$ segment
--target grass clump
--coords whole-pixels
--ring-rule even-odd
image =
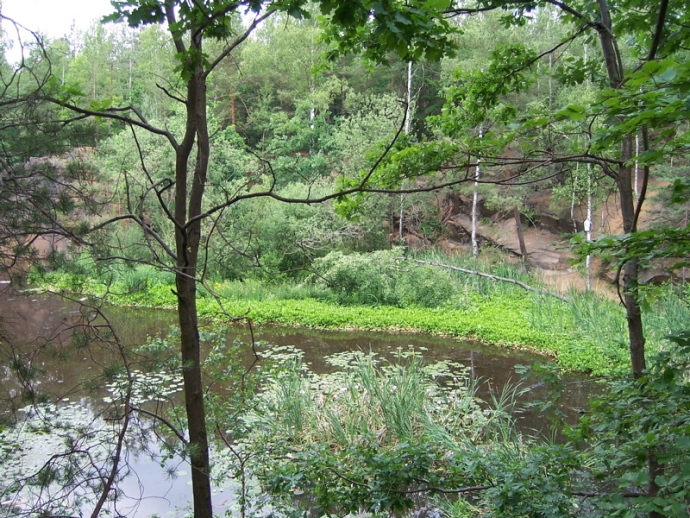
[[[377,511],[406,509],[413,505],[410,495],[397,489],[411,486],[416,479],[429,480],[441,476],[439,469],[447,467],[463,454],[476,451],[477,444],[491,442],[499,427],[509,428],[512,421],[508,414],[481,407],[475,395],[473,382],[466,376],[463,367],[446,362],[425,366],[418,355],[411,351],[392,363],[379,361],[375,356],[361,353],[340,354],[328,360],[344,370],[319,376],[306,369],[299,359],[292,360],[286,369],[277,372],[256,406],[255,412],[247,417],[256,431],[247,438],[247,448],[254,451],[259,444],[264,455],[255,456],[252,469],[260,478],[263,486],[275,496],[274,504],[294,510],[294,502],[290,495],[307,493],[311,511],[321,515],[337,510],[343,514],[364,509]]]

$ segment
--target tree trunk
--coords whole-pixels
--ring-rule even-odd
[[[478,191],[481,172],[481,163],[478,159],[475,169],[475,179],[473,193],[471,231],[471,240],[473,257],[478,257],[478,253],[479,247],[477,234],[478,218]],[[479,139],[483,139],[483,123],[479,128]]]
[[[658,462],[658,459],[653,451],[647,452],[648,460],[648,484],[647,495],[650,497],[654,497],[658,495],[660,489],[661,489],[656,480],[659,477],[664,475],[664,466]],[[665,515],[652,510],[649,514],[649,518],[664,518]]]
[[[178,273],[176,279],[178,298],[178,318],[179,318],[186,414],[187,415],[189,440],[188,452],[191,468],[194,514],[194,518],[212,518],[212,508],[210,478],[210,465],[208,441],[208,434],[206,426],[200,358],[200,346],[196,302],[196,286],[194,280]]]
[[[645,369],[645,340],[641,312],[638,299],[638,282],[639,270],[638,261],[634,259],[625,264],[623,279],[623,299],[626,309],[626,314],[629,336],[629,346],[632,375],[639,380]],[[633,179],[633,167],[629,165],[633,157],[632,135],[627,135],[621,143],[620,160],[622,164],[612,176],[616,182],[620,199],[624,233],[628,234],[636,231],[636,201],[632,185]],[[623,68],[615,39],[613,35],[611,18],[607,0],[597,0],[600,14],[601,24],[598,30],[602,51],[606,65],[609,81],[612,88],[620,88],[623,81]]]
[[[194,518],[213,518],[213,512],[211,496],[209,445],[205,416],[205,409],[200,357],[200,342],[196,301],[197,292],[196,287],[201,225],[198,217],[201,212],[209,155],[209,144],[206,115],[206,86],[202,68],[198,67],[187,87],[186,121],[185,136],[176,153],[175,232],[177,259],[176,286],[186,413],[189,438],[188,453],[191,465]],[[190,158],[195,149],[196,157],[190,191],[188,196],[188,174]]]
[[[626,263],[623,272],[623,299],[626,309],[626,314],[629,336],[629,347],[632,373],[634,377],[640,379],[646,367],[645,358],[645,340],[638,291],[639,264],[636,257]],[[632,184],[632,166],[620,166],[618,172],[616,180],[620,198],[624,234],[628,234],[636,231],[635,210],[635,199]],[[622,156],[624,160],[632,156],[632,137],[627,137],[622,145]]]
[[[525,241],[524,236],[519,208],[516,205],[514,208],[514,215],[520,251],[524,263],[527,264],[528,260],[528,254]]]

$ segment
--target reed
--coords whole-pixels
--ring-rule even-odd
[[[378,364],[373,355],[355,354],[343,371],[318,376],[307,372],[299,362],[287,363],[285,372],[276,377],[272,387],[263,394],[267,410],[264,417],[275,434],[282,434],[302,444],[326,443],[337,449],[346,448],[372,436],[382,444],[394,445],[426,438],[453,444],[453,436],[457,435],[477,437],[479,427],[489,422],[475,398],[475,385],[445,369],[443,376],[458,380],[443,387],[432,376],[418,355],[396,362]]]

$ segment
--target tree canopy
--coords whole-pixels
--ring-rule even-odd
[[[417,237],[441,233],[443,205],[435,193],[474,194],[473,235],[478,224],[478,197],[487,211],[512,215],[520,236],[524,217],[534,217],[526,201],[537,191],[547,191],[552,204],[588,205],[582,218],[571,217],[581,255],[604,252],[612,263],[626,315],[631,382],[620,389],[621,397],[655,413],[627,443],[646,486],[633,508],[657,517],[680,504],[662,490],[687,476],[662,443],[649,438],[646,450],[638,437],[658,428],[684,436],[659,416],[658,395],[669,389],[683,409],[685,393],[679,382],[684,359],[668,355],[650,365],[639,269],[653,261],[672,259],[665,266],[675,270],[688,266],[688,189],[690,13],[681,1],[483,1],[472,3],[437,0],[340,1],[113,0],[114,13],[85,33],[83,42],[36,40],[19,64],[0,63],[2,79],[1,252],[8,268],[22,257],[39,262],[34,244],[45,235],[70,239],[73,254],[86,254],[98,264],[147,265],[174,277],[187,431],[175,430],[191,463],[195,518],[212,517],[210,437],[223,420],[210,414],[202,370],[198,297],[207,292],[223,309],[223,299],[210,281],[217,275],[242,280],[250,276],[316,278],[325,285],[360,281],[339,253],[388,248],[395,223]],[[468,492],[485,491],[509,513],[530,514],[523,502],[509,502],[508,483],[486,466],[468,476]],[[621,225],[617,232],[591,242],[592,207],[614,192]],[[653,185],[670,207],[687,207],[683,216],[666,210],[658,227],[641,228],[641,218]],[[375,271],[356,267],[380,283],[379,300],[399,300]],[[565,475],[551,486],[577,497],[573,479]],[[397,486],[416,483],[434,469],[434,458],[411,480],[396,481]],[[342,300],[361,300],[357,288],[343,288]],[[609,455],[614,432],[595,444]],[[573,500],[543,507],[566,514]],[[625,515],[625,507],[607,492],[606,503]],[[612,422],[628,422],[616,407],[606,414]],[[555,450],[567,467],[574,461],[569,450]],[[649,391],[651,404],[637,402],[635,391]],[[126,401],[121,412],[126,423],[136,410]],[[235,323],[246,318],[220,309],[224,319]],[[401,459],[392,454],[380,464],[386,469]],[[432,290],[427,295],[430,305],[444,299]],[[80,155],[96,155],[90,168],[84,165]],[[61,155],[76,148],[67,159],[30,158]],[[407,195],[394,204],[380,195]],[[624,480],[628,464],[614,463]],[[520,466],[528,477],[534,459]],[[520,253],[526,264],[529,254],[521,241]],[[449,461],[444,470],[466,469]],[[420,450],[401,452],[420,460]],[[283,477],[297,476],[283,465]],[[366,457],[369,449],[351,452]],[[349,484],[368,489],[368,482]]]

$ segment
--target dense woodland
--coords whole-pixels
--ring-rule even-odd
[[[33,473],[16,473],[0,481],[1,515],[98,515],[117,507],[117,490],[128,434],[146,419],[160,420],[170,452],[190,461],[194,518],[212,517],[211,468],[242,481],[238,513],[342,515],[359,511],[382,515],[422,506],[446,516],[690,516],[690,338],[686,275],[690,245],[690,123],[690,14],[682,1],[513,2],[389,1],[262,1],[113,0],[113,15],[84,31],[50,41],[1,16],[6,51],[13,34],[21,34],[21,59],[0,61],[0,246],[4,276],[17,286],[28,284],[79,295],[102,321],[73,324],[80,347],[112,347],[116,354],[94,385],[117,384],[119,392],[111,401],[115,452],[85,464],[78,440]],[[526,369],[554,390],[537,408],[554,419],[554,437],[530,436],[516,430],[509,396],[478,404],[470,382],[436,383],[446,376],[416,362],[381,366],[362,358],[351,361],[342,375],[315,381],[296,359],[246,371],[237,351],[256,344],[226,344],[217,329],[228,323],[251,326],[260,322],[432,332],[543,351],[556,358],[560,368],[608,377],[602,393],[578,424],[562,429],[557,368],[547,364]],[[129,351],[108,328],[103,302],[176,308],[179,334]],[[46,402],[35,365],[48,348],[26,354],[3,332],[2,353],[22,390],[6,400],[2,430],[11,430],[19,407]],[[182,378],[185,404],[152,412],[137,401],[139,365]],[[552,258],[580,289],[566,290],[543,281]],[[80,507],[61,507],[61,495],[79,493],[90,488]],[[339,384],[353,395],[346,402],[327,404]],[[9,458],[22,449],[7,434],[0,441]],[[219,379],[233,390],[221,397],[204,383]],[[34,494],[30,508],[12,503],[18,494]]]

